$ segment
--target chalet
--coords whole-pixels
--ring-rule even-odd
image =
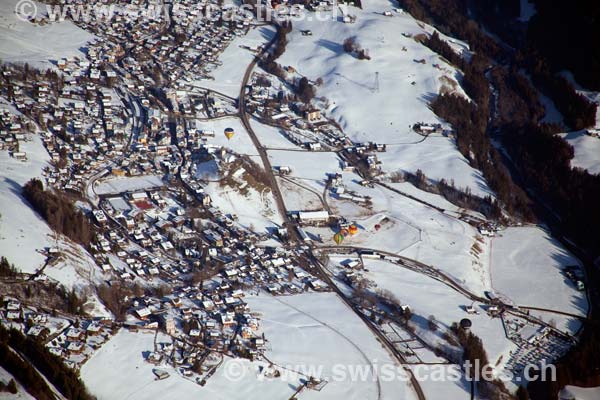
[[[223,326],[230,326],[235,324],[235,313],[231,312],[227,312],[225,313],[221,313],[220,312],[219,317]]]
[[[191,329],[189,332],[189,336],[193,338],[199,338],[201,335],[201,331],[198,329]]]
[[[84,344],[81,342],[70,342],[67,347],[67,352],[72,355],[77,355],[82,353],[84,349]]]
[[[107,218],[103,211],[101,210],[94,210],[93,213],[93,215],[97,222],[102,225],[106,223],[107,222]]]
[[[11,155],[16,159],[22,161],[27,161],[27,153],[25,152],[15,152]]]
[[[253,330],[248,327],[244,326],[241,330],[241,337],[245,339],[249,339],[253,337],[254,335],[252,331]]]
[[[14,321],[22,319],[21,318],[21,312],[19,311],[7,311],[6,314],[6,319],[10,321]]]
[[[167,316],[164,320],[165,325],[165,329],[168,335],[174,335],[176,332],[176,328],[174,318],[171,316]]]
[[[211,300],[206,300],[202,302],[202,306],[203,306],[205,310],[210,311],[214,310],[215,307],[215,303]]]
[[[310,122],[319,121],[321,118],[321,114],[320,110],[315,109],[312,109],[305,111],[304,115],[306,119]]]
[[[103,326],[97,323],[93,322],[87,326],[86,331],[87,335],[90,336],[96,336],[100,335],[103,331]]]
[[[310,281],[309,280],[309,284],[313,290],[322,290],[327,288],[327,285],[322,281],[318,279],[314,279]]]
[[[135,310],[135,312],[137,316],[140,320],[147,320],[151,313],[150,309],[146,307],[142,307]]]
[[[29,336],[43,340],[47,337],[50,332],[50,330],[46,327],[39,325],[34,325],[28,330],[26,334]]]
[[[172,305],[176,307],[180,307],[182,306],[182,302],[180,298],[178,297],[174,297],[176,298],[171,299]]]
[[[476,314],[478,313],[474,306],[470,305],[468,306],[466,306],[465,309],[468,314]]]
[[[208,229],[203,232],[205,237],[212,245],[218,247],[222,247],[223,245],[223,239],[221,235],[214,231],[209,229]]]
[[[6,310],[9,311],[20,311],[21,307],[21,303],[17,300],[9,300],[6,304]]]
[[[79,341],[84,340],[85,336],[85,334],[82,330],[75,328],[71,328],[67,331],[66,336],[69,341]]]
[[[322,147],[320,142],[309,142],[307,145],[308,149],[311,151],[319,151],[323,148]]]
[[[257,338],[253,339],[254,344],[257,349],[263,348],[265,346],[265,342],[263,338]]]

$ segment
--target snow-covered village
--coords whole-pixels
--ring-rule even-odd
[[[600,167],[600,53],[596,41],[584,38],[572,47],[571,35],[600,32],[598,5],[571,6],[538,0],[382,0],[320,1],[122,0],[64,1],[0,0],[0,399],[428,399],[600,399],[599,235]],[[547,47],[541,33],[561,15],[567,36]]]

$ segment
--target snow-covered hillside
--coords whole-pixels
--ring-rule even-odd
[[[94,39],[94,36],[76,26],[71,21],[65,21],[47,24],[42,26],[18,19],[14,12],[18,3],[23,3],[16,0],[0,0],[0,7],[0,59],[5,62],[26,62],[37,68],[51,68],[60,58],[78,56],[82,56],[81,48],[85,46],[87,42]],[[45,4],[30,2],[35,4],[40,15],[46,14]],[[29,7],[23,11],[30,11]]]
[[[580,262],[543,229],[539,227],[524,227],[520,228],[508,228],[499,236],[492,240],[491,271],[493,288],[500,294],[505,295],[517,305],[536,307],[566,312],[577,315],[585,316],[588,308],[585,292],[578,291],[574,284],[565,277],[562,269],[570,265],[581,266]],[[538,314],[547,320],[551,318],[555,320],[558,328],[567,331],[576,332],[581,325],[576,319],[558,315]],[[538,313],[532,310],[532,314]]]
[[[47,164],[49,157],[39,137],[33,134],[30,141],[23,144],[21,150],[27,153],[27,161],[21,161],[9,156],[8,152],[0,151],[0,202],[1,206],[0,211],[0,245],[1,253],[12,263],[25,272],[33,272],[44,264],[45,257],[37,251],[53,245],[50,236],[52,232],[43,219],[33,211],[21,194],[22,186],[32,178],[41,178],[43,169]]]
[[[600,138],[591,137],[584,132],[579,131],[575,132],[571,132],[559,135],[574,147],[574,157],[571,161],[571,166],[586,169],[591,174],[600,174]]]
[[[291,65],[301,74],[312,80],[323,79],[323,85],[318,88],[317,96],[325,96],[329,102],[328,115],[338,121],[351,139],[358,141],[372,141],[388,144],[387,152],[380,156],[385,171],[405,170],[415,172],[418,168],[433,179],[454,179],[458,187],[470,187],[476,194],[490,194],[489,190],[479,171],[472,169],[456,148],[453,140],[440,135],[424,138],[409,128],[416,122],[439,122],[427,104],[444,86],[463,94],[456,82],[461,80],[460,73],[430,50],[416,41],[413,36],[425,33],[431,33],[434,29],[417,21],[404,12],[393,12],[391,17],[382,14],[393,9],[388,1],[378,1],[365,2],[363,10],[351,8],[350,13],[358,17],[354,24],[344,24],[338,12],[337,21],[293,21],[294,30],[288,36],[286,51],[278,61],[283,66]],[[370,60],[360,60],[343,50],[343,40],[353,36],[357,43],[369,52]],[[302,36],[301,30],[312,30],[312,36]],[[465,45],[452,39],[456,46],[465,49]]]
[[[252,29],[246,36],[236,38],[219,57],[219,61],[223,63],[210,73],[213,79],[199,80],[194,84],[204,88],[208,88],[232,97],[237,97],[239,94],[241,82],[247,66],[253,60],[254,54],[251,49],[255,50],[270,40],[274,36],[275,30],[269,26],[260,26]]]

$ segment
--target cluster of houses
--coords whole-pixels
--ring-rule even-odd
[[[23,161],[27,161],[27,153],[20,148],[20,143],[30,140],[28,132],[32,129],[34,129],[27,120],[20,115],[14,114],[8,109],[0,108],[0,150],[8,151],[10,155],[16,159]]]
[[[384,152],[386,151],[386,145],[369,142],[367,143],[355,143],[343,149],[343,150],[340,154],[343,161],[342,169],[345,170],[358,172],[364,178],[369,179],[379,175],[382,173],[382,162],[377,158],[377,153]]]
[[[486,221],[482,223],[479,223],[477,226],[478,231],[482,236],[493,237],[494,237],[496,233],[497,232],[502,229],[500,225],[497,223],[493,221]]]
[[[248,87],[248,109],[265,124],[281,128],[281,132],[291,142],[310,151],[318,151],[336,148],[341,148],[351,143],[337,124],[325,117],[319,108],[313,105],[307,105],[300,101],[294,101],[294,95],[287,86],[294,86],[301,77],[289,66],[286,80],[292,82],[286,86],[273,75],[262,73],[254,72]]]
[[[234,215],[226,215],[214,207],[200,180],[193,174],[195,160],[213,156],[226,163],[239,158],[235,153],[206,143],[215,133],[202,128],[200,121],[237,111],[235,102],[212,92],[195,89],[191,83],[209,74],[218,63],[218,56],[236,35],[246,34],[251,20],[241,13],[231,21],[222,20],[223,13],[239,13],[232,5],[213,7],[214,18],[201,18],[199,8],[213,3],[178,0],[178,13],[170,20],[128,16],[117,6],[114,17],[73,21],[99,38],[87,44],[86,53],[56,61],[57,72],[44,72],[13,65],[2,66],[0,96],[11,104],[0,112],[0,146],[17,158],[27,159],[18,147],[30,132],[38,131],[53,164],[44,171],[47,185],[90,198],[96,182],[106,179],[121,181],[140,175],[155,175],[168,184],[178,177],[183,185],[158,186],[153,189],[133,190],[122,182],[123,192],[100,192],[89,215],[98,230],[90,249],[105,282],[167,284],[173,291],[167,296],[143,295],[132,298],[125,325],[131,330],[164,330],[174,342],[156,349],[147,360],[156,364],[171,363],[186,371],[209,372],[219,359],[218,354],[254,358],[265,348],[265,339],[259,330],[259,320],[243,299],[250,290],[278,295],[328,290],[327,284],[304,268],[306,261],[294,250],[266,247],[259,243],[263,238],[238,224]],[[81,320],[32,312],[15,299],[5,300],[0,315],[2,323],[20,324],[23,331],[44,341],[52,353],[64,358],[69,365],[78,369],[113,333],[113,321]],[[324,117],[319,110],[285,102],[272,106],[273,92],[262,99],[253,76],[250,101],[261,102],[265,118],[290,127],[291,136],[304,137],[301,145],[318,152],[323,147],[341,147],[349,143],[339,128]],[[328,223],[330,213],[305,211],[296,216],[302,225]],[[209,274],[198,282],[193,282],[196,275]],[[76,0],[73,5],[90,3]],[[160,85],[161,91],[150,89]]]
[[[64,76],[60,77],[31,70],[25,73],[22,66],[4,66],[3,77],[10,80],[10,85],[1,85],[0,94],[12,103],[17,111],[28,117],[28,122],[23,121],[21,115],[10,114],[5,110],[2,114],[3,125],[7,127],[7,131],[2,130],[0,135],[8,145],[1,146],[6,150],[12,151],[13,156],[25,158],[26,154],[19,151],[18,142],[27,139],[27,132],[41,131],[42,140],[53,162],[57,167],[47,178],[49,183],[59,188],[69,190],[81,190],[85,177],[89,175],[109,158],[118,156],[123,150],[123,144],[117,139],[122,139],[127,128],[128,119],[121,103],[120,97],[115,90],[102,86],[87,77]],[[76,60],[72,61],[78,65],[83,65]]]
[[[169,5],[164,5],[163,13],[152,19],[142,13],[135,16],[117,4],[111,18],[90,18],[73,21],[84,29],[96,34],[98,39],[87,43],[86,54],[57,60],[56,66],[61,75],[44,73],[30,69],[23,73],[23,66],[3,66],[2,78],[11,84],[1,86],[0,95],[13,104],[16,110],[30,117],[44,133],[43,141],[53,161],[59,168],[47,177],[49,184],[61,189],[81,192],[89,179],[97,169],[116,160],[118,165],[111,171],[116,175],[133,175],[153,172],[151,163],[136,163],[127,156],[130,144],[144,157],[167,152],[172,139],[168,126],[168,112],[187,113],[203,112],[209,117],[224,115],[234,106],[217,97],[205,93],[198,96],[189,95],[190,83],[207,74],[218,64],[218,56],[236,35],[245,35],[250,25],[250,16],[243,14],[237,7],[223,6],[205,1],[200,3],[185,0],[177,2],[177,15],[167,20]],[[27,123],[16,113],[3,108],[0,117],[0,149],[8,149],[15,158],[26,160],[27,154],[19,150],[18,141],[26,140],[26,131],[38,130],[32,122]],[[79,2],[72,3],[73,9],[78,5],[89,6],[102,5],[106,2]],[[149,89],[158,83],[164,88],[164,98]],[[177,137],[185,141],[185,130],[178,125]],[[214,15],[208,17],[202,14],[207,5]],[[225,23],[221,17],[226,13],[228,17]],[[133,2],[140,7],[146,7],[140,2]]]
[[[113,335],[113,321],[107,320],[78,319],[55,312],[51,314],[36,307],[23,304],[17,299],[5,295],[1,300],[2,308],[0,312],[0,324],[14,328],[45,345],[51,353],[63,358],[68,366],[77,369],[105,342]]]
[[[172,283],[173,292],[162,298],[144,295],[133,299],[127,326],[131,330],[162,329],[173,338],[173,344],[154,352],[148,356],[147,361],[156,365],[167,364],[180,368],[185,375],[199,374],[197,381],[202,381],[202,375],[210,372],[218,359],[224,355],[254,359],[260,356],[266,345],[266,339],[260,331],[260,321],[258,315],[252,313],[244,299],[247,291],[265,290],[274,295],[294,294],[309,290],[317,291],[326,289],[325,283],[298,267],[287,250],[250,246],[242,261],[239,257],[232,261],[220,260],[220,273],[196,284],[183,284],[183,279]],[[226,237],[222,246],[229,244]]]
[[[352,190],[348,190],[343,181],[342,175],[338,173],[329,174],[328,185],[332,196],[338,199],[350,201],[364,206],[369,206],[371,203],[371,197],[359,194]]]
[[[74,369],[79,369],[114,333],[113,321],[109,320],[83,320],[71,325],[59,334],[52,337],[46,344],[50,352],[64,359],[67,366],[69,366]]]

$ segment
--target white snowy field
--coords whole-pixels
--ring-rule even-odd
[[[121,193],[127,191],[133,191],[149,189],[163,186],[164,184],[160,176],[156,175],[145,175],[147,176],[124,177],[114,177],[97,182],[97,186],[95,188],[95,192],[100,195]]]
[[[470,188],[473,193],[480,196],[493,195],[492,191],[488,188],[481,172],[469,166],[468,162],[454,148],[454,141],[446,137],[432,136],[427,138],[422,142],[415,144],[402,144],[387,146],[387,151],[378,155],[378,159],[383,162],[383,170],[391,172],[399,170],[414,172],[419,169],[423,171],[427,177],[436,181],[443,179],[449,180],[454,179],[455,185],[459,188]]]
[[[212,146],[229,148],[237,153],[244,155],[256,156],[258,153],[243,125],[240,119],[236,117],[230,117],[226,118],[221,118],[210,121],[200,122],[200,129],[213,130],[216,136],[207,139],[207,144]],[[229,140],[224,134],[224,130],[227,128],[232,128],[236,134]]]
[[[253,119],[250,119],[250,122],[255,133],[257,137],[263,146],[267,148],[288,149],[293,149],[297,150],[302,148],[297,146],[292,143],[282,135],[280,128],[272,127],[261,123]]]
[[[396,366],[390,356],[360,319],[333,293],[308,293],[294,296],[273,297],[268,295],[252,296],[246,299],[252,309],[261,313],[262,328],[268,341],[267,357],[274,363],[285,366],[291,366],[298,371],[322,372],[320,378],[328,379],[329,383],[320,391],[304,391],[300,398],[344,400],[359,399],[414,398],[415,394],[405,381],[405,374],[395,379],[388,379],[386,375],[369,373],[385,365]],[[365,369],[364,378],[352,379],[350,368],[358,368],[373,366],[373,370]]]
[[[488,266],[489,260],[485,244],[480,244],[482,251],[478,256],[473,254],[472,248],[476,241],[478,234],[474,227],[456,218],[453,210],[443,213],[401,195],[379,186],[372,189],[363,187],[358,184],[354,175],[345,173],[343,177],[347,189],[371,197],[372,204],[370,208],[361,207],[347,200],[340,200],[330,195],[328,202],[333,211],[355,222],[359,228],[358,234],[345,238],[344,245],[359,246],[391,252],[431,265],[445,272],[474,292],[481,294],[490,287]],[[441,196],[429,194],[426,196],[414,190],[416,197],[426,197],[429,202],[444,207],[449,206]],[[327,232],[327,237],[322,233],[328,244],[333,244],[331,238],[334,232]],[[377,224],[381,225],[378,231],[373,227]]]
[[[574,147],[574,157],[571,161],[571,166],[586,169],[591,174],[600,174],[600,138],[595,138],[588,135],[581,131],[577,131],[559,135]]]
[[[54,264],[49,264],[44,270],[44,275],[59,282],[69,288],[82,288],[100,282],[103,278],[100,270],[96,265],[94,259],[78,243],[77,245],[62,238],[57,241],[52,241],[52,246],[57,247],[60,253],[60,261]],[[94,310],[90,312],[96,315],[106,315],[107,311],[94,295],[87,298]]]
[[[69,21],[50,23],[43,26],[19,19],[15,13],[15,9],[18,3],[24,3],[17,0],[0,0],[0,49],[0,58],[5,62],[26,62],[37,68],[51,68],[57,60],[64,57],[83,56],[81,48],[86,46],[87,42],[93,40],[95,36],[81,29]],[[39,14],[46,14],[46,5],[41,3],[33,2],[27,4],[35,4]],[[29,12],[33,8],[24,8],[23,12]]]
[[[234,98],[238,97],[242,80],[246,69],[254,57],[255,53],[239,46],[247,46],[251,48],[256,48],[269,42],[274,35],[275,31],[272,27],[268,26],[253,27],[245,37],[236,37],[223,53],[219,56],[219,60],[222,64],[210,73],[215,80],[200,80],[193,83],[200,87],[211,89]]]
[[[462,211],[469,211],[467,210],[463,210],[459,207],[448,201],[443,197],[439,195],[433,193],[427,192],[416,187],[408,182],[404,182],[394,183],[392,182],[387,184],[392,187],[416,198],[443,209],[449,212],[454,212],[458,213]],[[481,214],[479,218],[484,218]]]
[[[449,379],[440,380],[436,379],[421,379],[420,384],[426,398],[434,400],[443,399],[461,400],[466,400],[470,399],[470,384],[462,377],[457,377],[448,372]],[[410,367],[419,380],[418,375],[426,376],[429,375],[434,376],[441,369],[447,367],[442,365],[414,365]]]
[[[587,300],[584,292],[577,291],[575,285],[562,274],[561,268],[568,265],[581,265],[579,261],[565,249],[541,227],[532,226],[530,227],[508,228],[492,240],[491,259],[491,265],[490,269],[493,289],[498,293],[507,297],[517,305],[537,307],[560,311],[585,316],[588,308]],[[551,318],[555,320],[559,329],[573,332],[579,328],[579,321],[566,316],[544,314],[531,311],[535,315],[540,315],[546,322]]]
[[[327,177],[327,173],[341,172],[340,167],[340,161],[336,153],[330,152],[289,151],[285,150],[272,150],[267,152],[273,167],[284,166],[289,166],[292,170],[290,176],[301,179],[305,185],[309,186],[319,192],[323,191]]]
[[[332,152],[316,152],[285,150],[268,150],[268,156],[274,169],[284,166],[291,167],[291,174],[284,179],[278,180],[287,210],[299,210],[322,209],[323,205],[320,199],[324,191],[328,173],[340,172],[340,162],[336,154]]]
[[[150,399],[175,399],[246,400],[272,398],[288,398],[295,392],[295,386],[281,380],[266,379],[259,381],[257,377],[257,365],[247,361],[226,359],[224,363],[203,387],[181,375],[171,367],[163,366],[157,367],[144,361],[144,357],[154,350],[154,333],[132,333],[122,329],[96,352],[81,370],[81,377],[91,393],[99,399],[121,400]],[[156,380],[152,371],[155,367],[170,373],[170,377],[165,380]],[[157,343],[171,343],[171,338],[163,334],[158,334]],[[236,379],[227,379],[228,373]]]
[[[21,151],[27,152],[27,161],[23,162],[9,156],[8,151],[0,151],[0,227],[0,256],[4,256],[20,270],[27,273],[34,273],[44,265],[46,258],[40,251],[50,247],[58,247],[63,257],[55,264],[50,265],[44,270],[44,274],[70,288],[86,286],[91,282],[97,280],[98,270],[93,260],[80,245],[76,245],[55,234],[41,217],[32,209],[27,201],[21,195],[23,185],[33,178],[40,178],[43,182],[42,171],[48,164],[49,157],[38,135],[31,135],[31,141],[21,142]]]
[[[50,240],[51,230],[44,221],[29,205],[21,195],[22,187],[32,178],[42,178],[42,169],[48,165],[49,157],[38,135],[32,135],[32,141],[21,143],[21,151],[27,152],[27,161],[23,162],[9,156],[8,151],[0,151],[0,215],[0,255],[4,256],[19,269],[25,272],[33,272],[43,265],[45,257],[37,251],[53,245]]]
[[[433,179],[454,179],[458,187],[470,187],[476,194],[488,194],[489,190],[480,173],[470,167],[451,140],[439,137],[425,139],[408,128],[417,122],[440,122],[429,108],[428,103],[444,86],[463,94],[458,82],[461,78],[460,74],[437,55],[410,37],[405,36],[432,32],[432,28],[418,22],[406,13],[392,12],[392,17],[382,16],[383,11],[392,11],[392,4],[383,0],[376,0],[363,4],[364,10],[350,8],[350,13],[357,16],[355,24],[344,24],[339,14],[336,21],[299,20],[294,22],[294,29],[288,36],[286,51],[277,62],[285,66],[290,65],[310,79],[323,78],[323,85],[317,90],[317,97],[326,96],[330,104],[326,114],[338,121],[348,135],[354,140],[393,144],[380,158],[384,161],[383,167],[387,172],[401,169],[415,172],[418,168]],[[353,36],[361,47],[368,50],[371,60],[358,60],[343,50],[343,40]],[[302,36],[300,30],[312,30],[312,36]]]
[[[289,180],[278,178],[278,184],[283,197],[284,202],[288,210],[317,210],[323,208],[323,203],[321,200],[320,196],[322,192],[313,188],[304,181],[296,179],[288,178]]]
[[[247,228],[252,227],[257,232],[264,233],[268,227],[280,226],[283,222],[277,210],[276,204],[271,191],[267,190],[260,192],[248,186],[246,194],[242,194],[238,188],[224,187],[219,183],[215,182],[211,182],[205,187],[205,191],[209,194],[212,200],[224,214],[236,214],[241,225]]]

